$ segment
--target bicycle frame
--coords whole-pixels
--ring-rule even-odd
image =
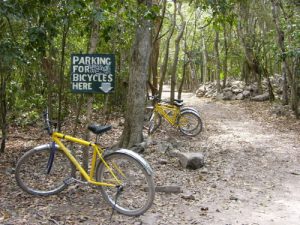
[[[154,111],[158,113],[159,114],[173,126],[177,126],[177,118],[179,114],[180,116],[180,110],[177,106],[168,104],[157,103],[154,107]],[[168,113],[168,112],[172,112],[172,113],[171,117]]]
[[[121,183],[121,182],[113,172],[102,156],[103,150],[103,149],[98,147],[95,143],[89,142],[82,139],[77,138],[57,132],[53,132],[51,136],[53,141],[59,146],[59,149],[63,151],[73,164],[80,172],[87,182],[98,186],[106,186],[115,187],[122,184]],[[81,145],[86,146],[93,148],[93,154],[91,164],[90,174],[84,169],[72,154],[66,146],[62,143],[61,139],[67,140]],[[108,183],[102,182],[97,182],[94,178],[97,159],[98,156],[101,161],[102,161],[109,171],[114,178],[117,184]],[[123,176],[124,174],[117,168],[118,172],[120,172]]]

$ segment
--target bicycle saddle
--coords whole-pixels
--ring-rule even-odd
[[[179,107],[183,106],[183,100],[179,99],[174,99],[174,103],[173,104]]]
[[[184,101],[181,99],[174,99],[174,101],[178,103],[182,103]]]
[[[95,134],[99,135],[100,134],[110,130],[113,127],[110,125],[101,125],[93,124],[88,126],[88,130],[89,130]]]

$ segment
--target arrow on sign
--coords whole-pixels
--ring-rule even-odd
[[[111,83],[101,83],[101,86],[99,87],[104,93],[108,93],[112,88],[113,90],[113,87],[111,87]]]

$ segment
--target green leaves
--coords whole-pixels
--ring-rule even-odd
[[[31,27],[30,29],[29,27],[28,33],[29,43],[31,47],[36,48],[40,51],[45,51],[45,41],[47,38],[46,31],[45,27]]]
[[[0,41],[0,62],[1,60],[0,66],[1,68],[0,69],[9,70],[9,71],[13,70],[14,66],[13,68],[14,63],[18,61],[22,61],[23,57],[22,59],[23,53],[22,55],[22,50],[18,44],[16,43],[11,39],[3,39],[1,40]]]
[[[143,6],[142,10],[144,11],[143,16],[144,18],[149,20],[153,20],[159,15],[160,11],[160,7],[157,5],[153,5],[149,10],[149,7],[145,7],[145,9]]]
[[[107,19],[107,15],[105,14],[104,10],[100,9],[96,10],[94,10],[93,13],[94,14],[93,18],[98,22],[102,22],[106,20]]]

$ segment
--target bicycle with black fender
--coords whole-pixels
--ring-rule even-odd
[[[154,200],[155,190],[153,178],[153,172],[148,162],[135,152],[125,149],[121,149],[111,152],[100,146],[98,142],[98,136],[111,129],[111,126],[90,125],[87,129],[97,135],[96,142],[87,141],[58,132],[53,129],[55,123],[49,120],[48,109],[44,114],[44,118],[47,130],[52,139],[51,143],[38,146],[30,150],[23,155],[16,164],[15,175],[17,183],[23,190],[33,195],[46,196],[59,193],[72,183],[77,182],[91,185],[100,189],[100,191],[105,200],[117,211],[128,216],[135,216],[140,215],[150,208]],[[89,147],[93,149],[93,154],[89,172],[84,169],[72,153],[63,142],[69,142]],[[81,174],[85,181],[77,180],[73,171],[72,166],[76,168]]]
[[[157,95],[151,96],[148,98],[153,101],[153,105],[146,108],[151,111],[151,115],[149,119],[148,126],[148,132],[151,134],[157,130],[161,124],[163,119],[176,128],[180,130],[181,133],[188,136],[195,136],[199,134],[202,130],[203,126],[200,116],[199,112],[195,109],[191,107],[185,107],[182,100],[176,100],[172,103],[165,101],[161,100]]]

